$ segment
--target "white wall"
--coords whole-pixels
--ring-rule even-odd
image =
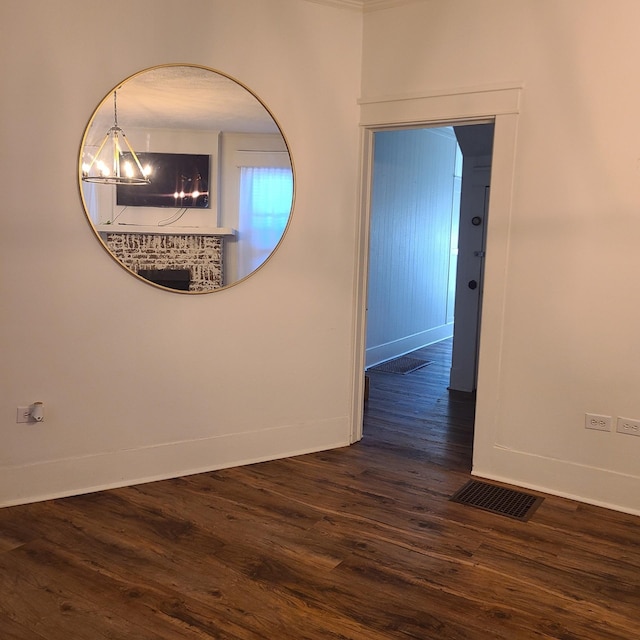
[[[378,132],[375,136],[374,167],[372,192],[367,324],[366,365],[371,366],[453,335],[453,313],[449,292],[450,277],[451,255],[452,215],[458,216],[458,201],[454,199],[455,171],[457,143],[452,128],[421,128]]]
[[[640,107],[640,87],[636,81],[640,42],[637,37],[640,5],[636,0],[454,0],[409,3],[393,10],[365,14],[362,94],[364,98],[417,96],[431,92],[450,94],[465,89],[522,85],[521,100],[509,134],[517,143],[509,177],[513,186],[505,215],[495,216],[491,202],[484,302],[489,291],[489,307],[484,310],[473,472],[481,476],[497,478],[640,514],[640,438],[584,429],[584,412],[640,418],[640,384],[638,323],[640,298],[637,294],[638,239],[640,235],[640,134],[636,123]],[[494,170],[505,175],[504,161],[494,156]],[[496,125],[496,146],[501,147],[505,131]]]
[[[82,1],[8,0],[0,5],[0,21],[7,26],[0,42],[0,77],[3,86],[1,166],[5,184],[18,187],[4,194],[0,256],[2,263],[0,504],[9,504],[347,444],[350,438],[352,405],[352,300],[358,155],[357,102],[360,72],[361,16],[354,11],[295,0],[183,0],[179,6],[166,0],[116,0],[107,7]],[[104,252],[83,216],[77,181],[77,156],[84,127],[96,105],[120,80],[141,69],[168,62],[196,63],[222,70],[250,86],[276,115],[291,148],[296,174],[295,212],[285,241],[272,259],[246,282],[221,292],[193,297],[158,290],[129,275]],[[46,420],[38,425],[15,424],[16,406],[43,400]]]

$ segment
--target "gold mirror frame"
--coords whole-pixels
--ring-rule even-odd
[[[267,263],[283,240],[290,223],[295,195],[295,178],[289,146],[275,118],[263,102],[241,82],[218,70],[195,64],[166,64],[142,70],[123,80],[106,95],[91,116],[82,138],[78,166],[79,189],[86,217],[102,246],[120,266],[147,284],[169,291],[201,294],[223,290],[245,280]],[[98,151],[114,144],[135,159],[137,164],[168,162],[163,171],[184,177],[184,169],[173,162],[192,162],[195,157],[207,157],[209,172],[205,206],[189,195],[168,205],[166,196],[156,202],[148,192],[166,195],[157,166],[151,169],[149,180],[137,180],[138,186],[128,186],[126,177],[89,179],[89,165],[95,170]],[[245,206],[257,181],[270,185],[258,208]],[[115,128],[117,141],[106,139]],[[185,289],[185,271],[189,281]]]

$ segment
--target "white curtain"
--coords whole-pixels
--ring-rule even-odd
[[[238,235],[239,269],[238,277],[242,278],[252,272],[266,260],[280,240],[286,226],[292,205],[293,189],[292,172],[290,168],[267,167],[241,167],[240,182],[239,222]]]

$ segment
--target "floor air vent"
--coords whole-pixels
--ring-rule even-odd
[[[421,359],[408,356],[402,356],[371,367],[371,370],[380,372],[402,374],[408,374],[430,364],[430,361],[426,361]]]
[[[451,501],[476,507],[488,511],[523,521],[528,520],[542,502],[543,498],[522,492],[482,482],[471,480],[466,484],[451,497]]]

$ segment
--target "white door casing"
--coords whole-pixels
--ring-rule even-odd
[[[355,252],[354,329],[353,339],[354,353],[352,419],[351,441],[355,442],[362,437],[364,382],[364,360],[366,344],[366,317],[370,200],[373,159],[373,134],[377,131],[398,127],[443,126],[495,122],[491,183],[491,211],[487,218],[483,297],[474,443],[474,462],[477,455],[491,455],[487,448],[492,448],[495,438],[502,345],[504,299],[507,278],[508,248],[518,115],[522,89],[520,85],[511,84],[492,87],[454,91],[435,92],[421,95],[361,99],[361,171],[360,204]]]

